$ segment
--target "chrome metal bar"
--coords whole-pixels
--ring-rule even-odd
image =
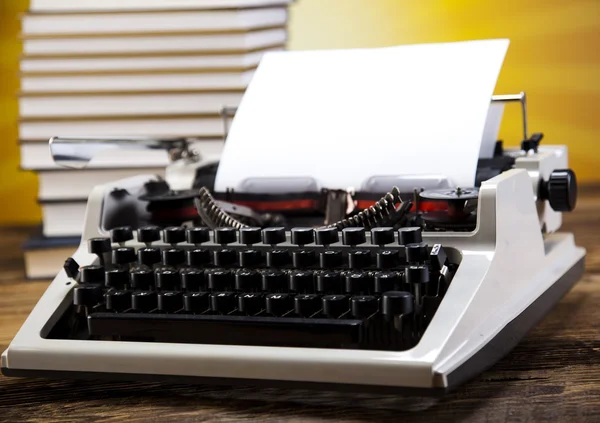
[[[520,102],[522,111],[523,131],[523,140],[528,140],[528,127],[526,94],[525,92],[521,92],[518,94],[496,95],[492,96],[492,102]]]
[[[223,122],[224,130],[223,141],[225,142],[227,138],[229,130],[229,124],[230,118],[234,117],[236,112],[238,108],[236,107],[223,107],[221,110],[221,117]]]

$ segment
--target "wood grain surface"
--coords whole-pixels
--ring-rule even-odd
[[[372,422],[600,422],[600,187],[584,189],[575,212],[567,215],[562,229],[575,232],[577,243],[587,248],[586,275],[540,324],[506,357],[493,367],[453,393],[438,399],[372,395],[368,394],[356,395],[272,389],[211,387],[145,383],[77,381],[51,381],[39,379],[19,379],[0,376],[0,422],[205,422],[209,421],[226,422]],[[29,229],[5,229],[0,230],[0,350],[4,350],[48,284],[41,282],[24,282],[19,246]]]

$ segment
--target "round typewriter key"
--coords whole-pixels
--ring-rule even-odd
[[[80,283],[85,284],[89,283],[94,284],[103,284],[105,279],[105,271],[103,266],[91,265],[89,266],[83,266],[80,271]]]
[[[328,246],[335,243],[339,242],[339,233],[337,228],[320,228],[315,230],[315,242],[317,245]]]
[[[184,306],[185,312],[201,313],[205,311],[209,308],[209,293],[205,292],[191,292],[183,295]]]
[[[366,250],[357,250],[355,251],[350,251],[348,254],[348,265],[350,269],[363,269],[371,265],[371,255],[370,251]]]
[[[338,318],[349,310],[349,304],[348,297],[344,295],[327,295],[322,298],[322,303],[323,313],[331,318]]]
[[[294,299],[294,310],[297,315],[304,317],[310,317],[321,310],[322,306],[321,297],[315,294],[299,294]]]
[[[105,293],[106,305],[106,309],[118,312],[123,312],[131,308],[131,292],[124,290],[112,290]]]
[[[294,270],[288,275],[289,279],[289,290],[299,293],[311,293],[315,291],[314,286],[314,275],[312,271]]]
[[[429,266],[408,266],[405,270],[405,279],[406,283],[413,284],[418,284],[427,283],[430,281],[429,274]]]
[[[135,268],[130,271],[130,284],[133,289],[144,290],[149,290],[154,284],[154,272],[147,268]]]
[[[358,272],[350,272],[346,275],[345,280],[345,292],[351,294],[364,294],[370,291],[371,283],[371,278],[367,272]]]
[[[119,290],[125,289],[129,281],[129,274],[128,270],[120,268],[114,268],[116,269],[111,269],[105,272],[105,286]]]
[[[428,253],[427,252],[427,245],[420,243],[416,243],[414,244],[407,244],[405,247],[405,258],[407,262],[412,263],[419,263],[425,261],[427,258]]]
[[[400,275],[395,272],[377,272],[374,276],[374,288],[376,293],[382,293],[388,291],[392,291],[399,288],[402,281]]]
[[[238,307],[239,311],[243,313],[251,316],[257,314],[265,308],[265,301],[263,295],[259,293],[244,293],[238,295]]]
[[[186,262],[189,266],[196,267],[203,267],[211,263],[211,255],[209,250],[203,249],[195,249],[193,250],[188,250],[186,253]]]
[[[288,287],[287,274],[279,270],[268,270],[262,273],[262,289],[268,293],[278,293],[287,291]]]
[[[328,250],[320,252],[319,257],[319,264],[321,268],[325,269],[334,268],[338,267],[342,265],[343,257],[341,251]]]
[[[208,287],[213,291],[229,291],[233,287],[234,277],[233,273],[229,270],[223,269],[216,269],[208,272]]]
[[[199,227],[186,228],[186,241],[191,244],[199,245],[206,242],[210,241],[210,232],[209,228]]]
[[[247,227],[239,229],[239,242],[248,246],[261,242],[261,227]]]
[[[175,269],[169,268],[160,268],[155,270],[156,287],[163,291],[170,291],[178,289],[180,284],[180,276],[179,272]]]
[[[241,267],[254,267],[260,265],[262,261],[262,257],[261,252],[257,250],[248,249],[239,252],[239,263]]]
[[[403,315],[412,313],[414,309],[414,298],[411,293],[402,291],[390,291],[383,293],[381,301],[382,313],[387,317]]]
[[[384,269],[388,269],[396,267],[399,265],[399,256],[397,251],[389,250],[385,250],[377,252],[376,257],[376,262],[377,268]]]
[[[395,235],[393,227],[378,227],[371,230],[371,243],[375,245],[379,245],[381,247],[385,246],[385,245],[393,243],[395,239]]]
[[[175,248],[168,249],[162,250],[162,263],[167,266],[177,266],[184,263],[186,260],[186,255],[184,250]]]
[[[242,292],[255,292],[261,290],[261,275],[255,271],[246,269],[243,269],[236,272],[235,277],[235,289]]]
[[[133,232],[131,227],[127,226],[115,228],[110,231],[111,242],[118,243],[120,244],[128,241],[133,239]]]
[[[342,229],[342,244],[350,246],[354,246],[362,244],[366,242],[366,236],[365,229],[361,227],[350,227]]]
[[[87,284],[85,285],[81,285],[74,288],[73,297],[73,305],[78,306],[92,307],[103,301],[103,297],[102,286],[99,284]]]
[[[156,241],[160,241],[160,228],[157,226],[145,226],[137,230],[138,238],[138,242],[149,244]]]
[[[262,240],[263,244],[274,245],[286,242],[286,237],[285,228],[281,227],[269,227],[271,228],[266,228],[262,230]]]
[[[157,293],[153,291],[143,291],[139,292],[132,292],[132,309],[138,312],[147,313],[157,308]]]
[[[266,252],[266,258],[267,266],[272,267],[276,267],[276,268],[285,266],[290,263],[290,256],[288,250],[274,250]]]
[[[314,242],[314,228],[308,228],[298,227],[291,229],[291,243],[299,246],[303,246]]]
[[[214,242],[217,244],[226,245],[231,243],[235,243],[237,240],[237,231],[235,228],[227,227],[223,227],[214,229]]]
[[[355,296],[351,298],[351,312],[353,316],[360,319],[363,318],[367,318],[371,316],[379,311],[379,299],[373,296]]]
[[[302,250],[293,251],[292,256],[293,267],[298,268],[303,268],[313,266],[316,262],[316,258],[314,250],[308,250],[304,249]]]
[[[176,291],[158,292],[158,309],[163,312],[173,313],[183,308],[183,297],[181,292]]]
[[[112,250],[112,262],[115,264],[124,265],[129,264],[135,262],[137,258],[134,248],[130,247],[120,247]]]
[[[88,252],[91,254],[98,255],[100,256],[111,251],[111,240],[108,238],[92,238],[88,240]]]
[[[266,296],[266,311],[270,314],[279,317],[284,315],[291,311],[294,307],[293,300],[292,296],[282,293],[272,293],[267,295]]]
[[[182,288],[188,291],[198,291],[205,288],[205,284],[204,271],[197,269],[193,269],[189,268],[180,270],[181,284]]]
[[[407,227],[398,229],[398,243],[401,245],[405,245],[422,242],[422,232],[421,228],[417,227]]]
[[[181,227],[171,226],[173,227],[168,227],[163,230],[163,241],[168,244],[174,245],[178,243],[184,242],[186,239],[186,235],[185,228]]]
[[[237,306],[237,301],[236,294],[231,292],[219,292],[210,294],[210,309],[214,312],[216,312],[224,314],[228,314],[235,310]]]
[[[231,266],[236,264],[237,256],[236,251],[231,249],[224,249],[215,251],[213,256],[215,266],[224,267]]]
[[[338,294],[342,292],[342,283],[341,279],[340,272],[332,271],[320,272],[322,273],[317,274],[317,291],[322,293],[329,294]]]
[[[137,253],[138,259],[138,264],[147,266],[151,268],[156,264],[161,262],[161,253],[159,249],[155,248],[140,248]]]

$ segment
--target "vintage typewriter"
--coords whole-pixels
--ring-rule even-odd
[[[329,191],[297,196],[212,193],[217,163],[201,161],[189,148],[189,140],[115,140],[54,138],[50,147],[56,161],[82,167],[98,150],[119,146],[167,149],[173,159],[164,179],[148,174],[96,187],[90,195],[81,245],[46,291],[2,357],[2,371],[6,376],[128,379],[344,390],[443,393],[470,379],[503,357],[559,300],[583,274],[585,250],[576,246],[572,234],[559,232],[562,212],[572,211],[576,201],[576,178],[568,168],[566,147],[540,145],[541,134],[527,136],[525,94],[494,97],[494,101],[520,101],[524,118],[522,148],[504,149],[499,141],[493,158],[479,161],[475,187],[450,188],[438,181],[424,191],[411,180],[412,189],[388,187],[389,192],[349,192]]]

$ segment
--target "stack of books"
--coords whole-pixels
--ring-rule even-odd
[[[55,245],[77,245],[81,234],[87,197],[95,185],[143,173],[163,174],[168,161],[167,153],[160,151],[118,151],[95,160],[83,171],[60,168],[52,162],[47,141],[54,136],[108,136],[187,137],[199,140],[192,146],[202,157],[213,159],[221,153],[225,126],[221,116],[223,107],[237,107],[264,52],[282,50],[287,40],[288,0],[32,0],[29,10],[22,19],[21,89],[19,93],[21,168],[35,171],[39,177],[39,202],[42,208],[43,220],[41,233],[27,245],[26,258],[28,274],[38,277],[54,276],[62,263],[54,264],[43,271],[31,271],[27,254]]]

